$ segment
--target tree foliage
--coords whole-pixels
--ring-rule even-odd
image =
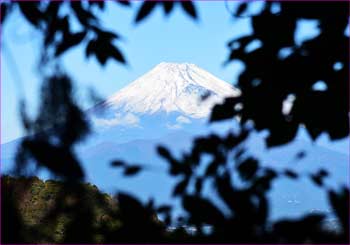
[[[268,130],[267,146],[274,146],[292,142],[300,126],[304,126],[314,140],[324,132],[334,139],[347,137],[349,133],[349,71],[349,38],[345,33],[349,15],[349,2],[334,2],[312,3],[266,2],[261,12],[250,17],[253,30],[252,34],[232,40],[228,44],[230,51],[228,62],[238,60],[244,63],[246,69],[240,74],[238,85],[242,92],[239,97],[227,98],[223,104],[214,107],[210,121],[239,117],[241,128],[235,133],[229,133],[225,136],[211,135],[200,137],[194,141],[190,152],[175,158],[168,149],[160,146],[157,151],[166,161],[169,167],[169,175],[176,177],[178,181],[173,190],[173,197],[179,199],[185,212],[175,220],[171,212],[173,206],[165,205],[157,206],[151,201],[144,203],[126,193],[118,193],[118,216],[109,216],[108,221],[122,223],[121,229],[113,229],[107,226],[101,226],[98,231],[104,243],[127,242],[196,242],[251,243],[263,242],[276,243],[349,243],[349,190],[345,187],[339,191],[325,185],[324,179],[328,177],[327,170],[321,170],[302,177],[291,168],[281,171],[261,166],[256,158],[246,152],[246,140],[252,130]],[[75,155],[74,146],[89,133],[89,125],[73,97],[71,79],[65,73],[56,71],[44,79],[39,113],[35,119],[28,118],[23,107],[22,116],[23,125],[29,136],[23,140],[16,158],[16,174],[25,175],[34,166],[47,168],[53,175],[62,179],[66,189],[61,195],[72,194],[76,200],[74,207],[56,205],[47,217],[56,218],[59,213],[70,214],[71,218],[62,243],[96,243],[93,209],[80,185],[85,175],[78,159]],[[103,29],[97,14],[105,9],[105,2],[44,2],[7,2],[1,4],[1,22],[6,21],[8,14],[16,7],[31,25],[43,33],[42,65],[46,65],[75,46],[84,45],[87,57],[94,55],[102,66],[110,59],[126,63],[124,56],[113,41],[119,39],[119,34]],[[300,178],[309,178],[327,193],[334,212],[342,227],[334,232],[324,227],[325,214],[309,214],[294,220],[281,220],[271,223],[268,219],[270,207],[268,193],[276,178],[289,178],[297,182]],[[3,199],[2,211],[8,214],[3,234],[9,234],[3,242],[34,242],[33,237],[22,231],[25,224],[10,194]],[[176,6],[180,6],[191,18],[199,18],[193,2],[144,1],[135,15],[135,23],[142,21],[159,5],[167,16]],[[317,20],[321,34],[299,44],[294,39],[298,24],[301,19]],[[142,173],[143,167],[115,160],[112,165],[122,170],[125,176],[132,176]],[[202,190],[209,185],[213,187],[216,195],[223,205],[219,205]],[[155,214],[162,215],[166,229],[170,224],[177,227],[172,234],[167,233],[162,223],[155,222]],[[240,3],[234,16],[246,15],[250,2]],[[77,18],[82,28],[77,32],[71,32],[72,15]],[[261,46],[253,50],[248,49],[252,42],[260,42]],[[34,234],[45,240],[45,234],[39,228]],[[285,111],[283,106],[288,101],[291,110]],[[326,89],[317,89],[316,83],[322,83]],[[210,160],[206,165],[203,161],[204,156],[209,156]],[[132,5],[127,1],[116,1],[126,6]],[[68,9],[65,13],[62,9],[63,5]],[[23,185],[23,190],[27,190],[28,186]],[[282,55],[287,50],[288,55]]]
[[[307,129],[310,136],[315,139],[322,133],[327,133],[332,140],[346,137],[349,133],[349,55],[349,38],[345,33],[348,23],[349,11],[347,2],[331,2],[313,3],[309,2],[297,3],[287,3],[267,2],[260,13],[251,17],[253,33],[230,41],[228,45],[231,50],[227,62],[238,60],[244,63],[245,69],[239,76],[238,85],[242,92],[240,97],[233,99],[229,98],[221,105],[217,105],[213,111],[211,120],[215,121],[240,115],[242,125],[249,121],[254,122],[254,127],[258,130],[268,129],[270,134],[267,139],[268,146],[274,146],[290,142],[295,136],[298,128],[301,124]],[[299,44],[294,40],[299,20],[317,20],[320,34]],[[288,112],[283,112],[283,105],[288,97],[292,97],[291,108]],[[250,51],[247,47],[258,40],[261,44],[260,48]],[[242,3],[238,9],[237,15],[243,14],[246,3]],[[327,89],[319,91],[314,85],[318,83],[322,83]],[[281,8],[276,14],[273,10],[275,4]],[[282,55],[284,51],[290,51],[287,56]]]
[[[66,2],[44,1],[39,1],[35,2],[1,2],[2,12],[2,22],[4,22],[9,12],[18,8],[20,12],[29,23],[43,34],[43,45],[41,54],[43,63],[47,63],[53,59],[57,58],[73,47],[84,44],[86,52],[86,57],[95,56],[100,64],[104,65],[109,58],[125,64],[126,60],[118,47],[113,42],[121,37],[118,34],[104,29],[97,14],[104,10],[106,5],[104,1],[70,1]],[[77,19],[80,27],[80,31],[73,32],[72,27],[72,23]],[[130,6],[130,1],[114,1],[125,6]]]

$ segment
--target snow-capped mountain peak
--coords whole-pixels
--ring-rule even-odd
[[[151,70],[113,95],[103,103],[100,107],[116,113],[123,113],[135,115],[152,114],[160,112],[178,112],[190,118],[203,118],[208,116],[213,105],[220,102],[225,97],[238,95],[240,91],[231,85],[217,78],[208,72],[200,68],[194,64],[184,63],[170,63],[162,62],[156,66]],[[206,100],[200,99],[206,95],[210,95]]]

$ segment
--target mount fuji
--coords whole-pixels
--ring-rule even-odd
[[[151,70],[113,95],[105,101],[92,108],[88,111],[95,129],[105,141],[107,135],[113,135],[113,139],[108,136],[109,140],[116,142],[127,142],[131,140],[140,139],[158,138],[177,130],[184,130],[190,132],[200,132],[202,127],[206,122],[212,108],[215,104],[219,103],[226,97],[239,95],[240,91],[228,83],[217,78],[208,72],[193,64],[184,63],[182,64],[162,62]],[[94,138],[95,142],[100,140]]]
[[[161,63],[126,87],[116,93],[95,109],[107,108],[112,110],[117,113],[121,111],[125,113],[138,114],[154,114],[158,112],[165,112],[167,113],[176,112],[190,118],[202,118],[207,116],[210,112],[213,105],[219,102],[225,97],[238,95],[240,91],[227,83],[217,78],[208,72],[193,64],[183,63],[185,64],[169,63]],[[205,100],[200,99],[205,96],[209,98]]]
[[[163,62],[104,101],[87,110],[87,115],[91,120],[93,127],[93,133],[87,141],[78,146],[77,153],[83,164],[88,181],[93,183],[103,190],[112,193],[118,188],[135,194],[145,200],[154,196],[156,202],[170,202],[171,198],[171,192],[174,182],[167,174],[167,165],[158,155],[155,150],[157,145],[166,145],[176,155],[190,149],[192,140],[195,136],[208,134],[213,131],[220,134],[235,127],[238,123],[233,119],[222,123],[208,124],[208,117],[213,106],[227,97],[240,95],[240,90],[193,64],[186,63],[180,64]],[[255,133],[250,137],[248,144],[248,150],[264,164],[271,165],[275,168],[293,168],[302,173],[309,173],[322,167],[328,169],[331,174],[333,186],[341,184],[349,185],[349,155],[332,149],[323,145],[315,144],[308,140],[305,132],[301,129],[296,140],[289,145],[268,151],[264,144],[264,138],[261,134]],[[289,180],[280,180],[271,193],[274,206],[271,213],[272,218],[283,216],[293,216],[313,210],[329,210],[329,204],[324,193],[307,181],[294,182]],[[120,172],[110,166],[110,161],[119,159],[132,163],[147,164],[149,170],[143,173],[135,179],[123,178]],[[19,140],[11,142],[1,146],[1,162],[3,172],[13,166],[12,160]],[[308,153],[304,159],[298,162],[294,161],[296,153],[302,150]],[[48,176],[44,173],[41,177]]]

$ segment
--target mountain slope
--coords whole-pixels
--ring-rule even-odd
[[[92,113],[97,124],[106,126],[129,125],[137,125],[143,115],[153,115],[162,113],[176,115],[175,122],[182,124],[186,124],[190,123],[192,119],[206,118],[215,104],[221,102],[224,97],[239,95],[240,91],[227,83],[217,78],[211,74],[195,65],[186,63],[183,64],[169,63],[161,63],[126,87],[117,92],[103,103],[92,109]],[[207,97],[204,101],[202,97]]]

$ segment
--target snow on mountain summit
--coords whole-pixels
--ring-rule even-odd
[[[230,84],[219,79],[208,72],[200,68],[194,64],[184,63],[168,63],[162,62],[146,73],[113,95],[95,109],[100,108],[108,112],[108,121],[99,118],[99,122],[111,125],[137,123],[139,116],[146,115],[151,115],[162,112],[169,113],[176,112],[188,118],[193,118],[197,119],[207,117],[215,104],[219,103],[226,97],[238,95],[240,92]],[[203,100],[202,97],[208,95],[207,99]]]
[[[210,110],[214,104],[220,102],[223,98],[239,94],[239,90],[227,83],[217,78],[208,72],[193,64],[184,63],[180,64],[176,63],[168,63],[162,62],[147,73],[113,95],[103,104],[103,106],[117,111],[129,112],[139,114],[153,114],[160,111],[169,112],[177,111],[190,117],[197,118],[205,117],[209,114]],[[209,93],[209,98],[203,101],[201,97]]]

